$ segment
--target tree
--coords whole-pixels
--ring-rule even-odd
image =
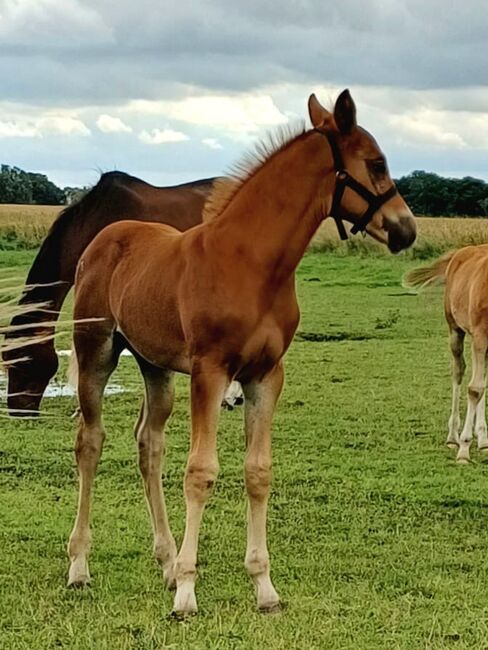
[[[434,173],[416,170],[410,174],[401,178],[397,182],[398,189],[410,206],[413,212],[417,214],[435,216],[485,216],[488,212],[488,184],[482,180],[469,177],[458,179],[442,177]]]
[[[39,173],[28,172],[28,176],[31,183],[32,191],[32,202],[36,204],[45,205],[59,205],[65,203],[65,196],[63,191],[47,178],[47,176]]]
[[[30,180],[27,174],[22,170],[16,167],[12,167],[2,164],[0,168],[0,203],[32,203],[32,188]]]
[[[2,164],[0,168],[0,203],[31,204],[29,203],[48,205],[59,205],[65,203],[65,197],[64,192],[48,179],[46,175],[32,172],[26,172],[18,167]]]

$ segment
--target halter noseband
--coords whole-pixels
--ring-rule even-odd
[[[334,133],[329,130],[323,130],[316,128],[316,131],[327,138],[333,156],[336,181],[331,210],[330,213],[336,224],[341,240],[347,240],[348,236],[341,217],[340,216],[340,206],[345,189],[348,187],[365,200],[368,206],[364,213],[358,219],[353,225],[350,231],[353,234],[364,231],[380,207],[397,194],[397,189],[393,184],[386,192],[376,195],[351,176],[345,168],[341,154]]]

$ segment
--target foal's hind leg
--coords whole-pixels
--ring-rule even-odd
[[[477,438],[477,444],[480,451],[488,451],[488,439],[486,419],[485,411],[486,401],[486,390],[479,402],[476,410],[475,419],[475,435]]]
[[[161,457],[164,452],[164,438],[163,428],[172,410],[174,395],[173,373],[153,366],[139,358],[138,362],[144,377],[145,385],[145,398],[135,431],[139,454],[139,466],[143,478],[145,493],[151,520],[154,536],[154,556],[162,568],[165,582],[170,587],[174,587],[174,565],[177,552],[175,542],[168,523],[165,503],[161,480]]]
[[[457,448],[459,444],[459,436],[460,420],[459,409],[460,389],[466,366],[463,353],[465,333],[459,329],[451,327],[450,332],[450,345],[452,356],[451,373],[452,371],[452,405],[451,414],[449,420],[449,432],[446,442],[447,446]]]
[[[270,612],[278,610],[280,603],[279,597],[271,581],[269,555],[267,547],[266,532],[267,505],[269,496],[271,479],[271,428],[273,413],[282,388],[284,375],[281,363],[260,381],[252,382],[242,387],[245,394],[245,427],[247,447],[245,462],[245,480],[248,497],[248,527],[245,566],[255,585],[259,610]]]
[[[486,383],[485,370],[485,361],[488,341],[484,335],[480,335],[474,334],[472,341],[472,377],[468,389],[468,405],[466,418],[463,430],[460,437],[459,448],[457,456],[457,462],[464,463],[470,462],[469,449],[471,443],[476,411],[484,395]]]
[[[89,526],[91,493],[93,483],[105,436],[101,418],[103,392],[110,375],[116,367],[119,351],[114,349],[112,337],[99,337],[91,339],[89,343],[76,345],[79,370],[78,391],[81,414],[80,423],[75,449],[79,475],[79,493],[78,510],[74,527],[69,540],[68,551],[70,562],[68,585],[79,586],[89,583],[90,577],[87,558],[90,548],[91,535]]]

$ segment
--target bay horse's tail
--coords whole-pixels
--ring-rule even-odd
[[[411,270],[406,273],[403,278],[403,286],[407,288],[414,288],[422,290],[430,286],[440,285],[445,283],[447,269],[453,257],[457,251],[449,251],[430,265],[425,267],[418,267]]]

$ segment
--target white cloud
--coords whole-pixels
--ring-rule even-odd
[[[99,130],[105,133],[127,133],[132,132],[132,128],[123,122],[120,118],[116,117],[106,114],[101,114],[97,120],[96,123]]]
[[[37,121],[36,127],[40,136],[47,134],[78,135],[85,136],[90,135],[91,132],[87,126],[79,119],[74,117],[58,115],[48,115],[41,118]]]
[[[38,134],[34,126],[30,126],[26,124],[22,124],[15,122],[0,121],[0,138],[19,137],[30,137],[28,138],[36,137]]]
[[[204,138],[203,140],[202,138],[202,143],[209,147],[209,148],[217,150],[222,149],[223,149],[223,146],[219,143],[217,139],[213,138]]]
[[[87,126],[80,120],[74,117],[59,115],[51,115],[47,114],[36,119],[15,119],[0,121],[0,138],[39,138],[49,135],[62,135],[87,136],[91,133]]]
[[[412,114],[392,116],[389,122],[398,129],[402,135],[418,144],[427,145],[429,144],[449,148],[453,147],[458,149],[466,147],[466,142],[460,134],[445,127],[446,122],[437,111],[421,110]]]
[[[146,144],[151,144],[153,145],[171,143],[175,143],[189,140],[188,136],[182,132],[169,129],[162,130],[155,128],[150,131],[144,130],[139,134],[139,139]]]
[[[168,118],[185,122],[196,125],[204,125],[226,130],[231,133],[250,133],[257,132],[261,127],[282,124],[288,121],[286,116],[278,109],[269,95],[244,93],[237,95],[205,95],[189,97],[175,101],[159,101],[137,100],[128,103],[128,110],[140,114],[163,115]]]

